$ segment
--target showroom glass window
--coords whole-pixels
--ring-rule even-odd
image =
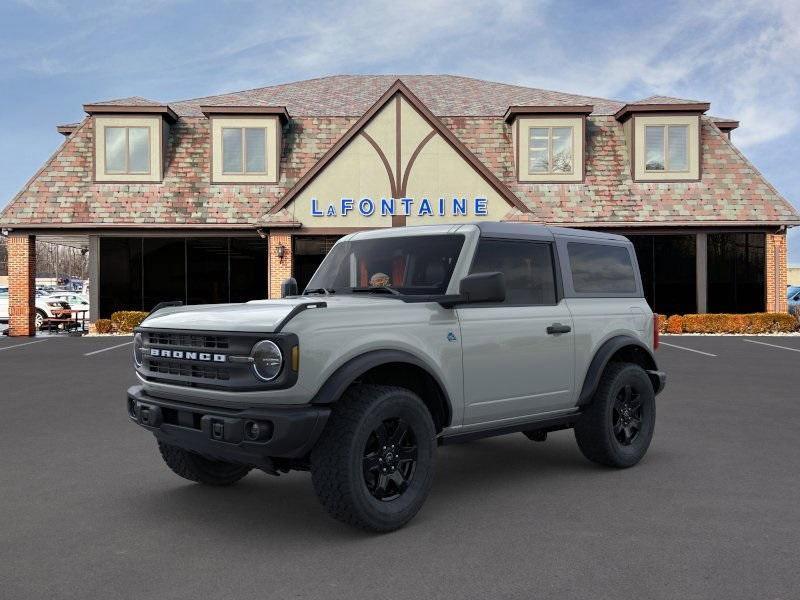
[[[551,305],[556,303],[556,293],[553,256],[551,244],[513,240],[481,239],[470,272],[474,273],[501,272],[505,276],[506,296],[504,304],[511,305]]]
[[[267,129],[262,127],[222,127],[222,134],[223,174],[265,174],[267,170],[266,157]]]
[[[697,250],[696,235],[631,235],[627,236],[632,242],[636,252],[645,298],[654,312],[667,315],[696,313],[697,307],[696,254]]]
[[[148,174],[150,170],[150,127],[105,126],[104,130],[105,162],[105,174]]]
[[[118,310],[151,310],[158,302],[178,300],[188,304],[239,302],[265,298],[267,293],[267,254],[266,241],[259,238],[213,237],[169,238],[161,237],[100,237],[99,274],[101,283],[99,290],[99,315],[105,319]]]
[[[600,244],[569,242],[567,246],[574,291],[578,294],[588,295],[597,294],[603,296],[631,296],[637,292],[636,280],[633,265],[628,247]]]
[[[574,161],[573,156],[573,127],[530,127],[528,145],[528,174],[569,174],[573,172]]]
[[[645,171],[681,172],[689,170],[689,127],[685,125],[647,125],[645,129]]]
[[[708,235],[707,248],[708,294],[708,311],[714,313],[732,312],[736,313],[759,312],[765,310],[765,235],[761,233],[715,233]]]

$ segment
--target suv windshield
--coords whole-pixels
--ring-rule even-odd
[[[445,295],[454,268],[464,242],[464,235],[422,235],[417,236],[403,236],[356,240],[337,243],[322,263],[307,286],[306,291],[323,291],[339,293],[350,293],[357,291],[395,292],[406,295]]]

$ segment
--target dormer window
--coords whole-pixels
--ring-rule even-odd
[[[688,125],[646,125],[645,130],[645,171],[673,172],[686,172],[689,167]]]
[[[282,125],[290,119],[285,107],[253,106],[201,106],[201,111],[210,119],[211,147],[211,182],[215,184],[236,183],[277,183],[280,177],[279,166],[280,162]]]
[[[267,163],[266,163],[268,131],[266,127],[221,127],[222,145],[222,173],[226,175],[231,174],[267,174]]]
[[[503,119],[510,124],[515,151],[515,165],[518,181],[525,183],[579,183],[583,181],[584,171],[584,149],[586,125],[586,117],[594,108],[590,105],[562,106],[510,106]]]
[[[94,180],[99,183],[158,183],[162,181],[164,166],[165,143],[169,135],[169,124],[177,121],[177,116],[168,106],[136,98],[134,103],[115,102],[84,105],[84,110],[92,117],[94,133]]]
[[[529,146],[528,153],[528,175],[545,174],[572,174],[574,165],[573,147],[574,127],[537,127],[533,126],[528,129],[529,136],[528,141]]]
[[[105,159],[104,164],[105,174],[110,175],[147,174],[150,172],[150,127],[136,126],[132,127],[108,126],[104,128],[105,142]]]

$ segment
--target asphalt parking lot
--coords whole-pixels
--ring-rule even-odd
[[[0,597],[18,600],[29,598],[170,598],[545,598],[796,599],[800,585],[800,452],[797,441],[800,428],[800,337],[667,337],[657,355],[670,380],[659,400],[655,439],[645,460],[633,469],[618,471],[596,467],[581,457],[570,431],[552,434],[546,443],[532,443],[519,434],[440,449],[434,491],[418,516],[404,530],[380,537],[355,531],[328,518],[314,497],[307,472],[275,478],[256,471],[232,488],[210,489],[178,479],[162,463],[151,435],[127,422],[124,391],[133,381],[128,338],[0,338]]]

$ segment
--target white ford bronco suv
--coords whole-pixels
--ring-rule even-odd
[[[636,464],[647,451],[655,428],[655,397],[666,384],[652,352],[659,342],[654,316],[644,298],[633,245],[623,236],[527,224],[486,222],[477,224],[420,226],[359,232],[342,237],[333,247],[301,295],[293,279],[284,283],[284,298],[242,304],[170,307],[154,311],[138,328],[134,340],[134,363],[140,384],[128,389],[128,417],[154,434],[166,465],[183,478],[211,485],[232,485],[255,467],[271,474],[308,469],[319,500],[335,518],[370,531],[388,531],[403,526],[417,513],[431,489],[437,446],[520,431],[533,441],[544,441],[548,432],[572,428],[582,454],[595,463],[623,468]]]

